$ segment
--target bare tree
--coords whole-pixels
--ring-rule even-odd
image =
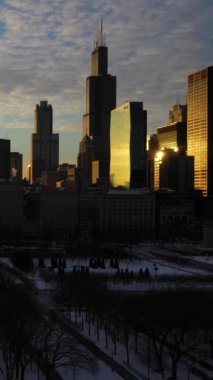
[[[113,355],[116,355],[117,353],[117,343],[119,335],[118,327],[118,323],[113,321],[114,322],[110,324],[110,327],[109,332],[113,345]]]
[[[158,325],[154,325],[150,326],[147,332],[150,337],[154,354],[157,361],[158,368],[157,369],[162,375],[162,376],[164,380],[165,358],[165,352],[167,340],[168,333],[168,329],[164,326],[163,326],[159,324]]]
[[[168,327],[168,332],[165,343],[169,357],[170,357],[172,369],[171,376],[174,380],[177,378],[177,371],[180,360],[183,356],[185,356],[200,343],[200,338],[197,333],[197,330],[193,329],[188,326],[179,326],[175,327]]]
[[[18,286],[10,281],[2,281],[0,288],[0,302],[1,306],[0,323],[0,349],[1,349],[4,366],[5,367],[0,369],[5,373],[6,380],[12,380],[14,376],[18,379],[23,380],[25,375],[25,371],[32,358],[31,353],[29,350],[30,343],[33,335],[36,331],[37,310],[32,300],[30,295],[25,293],[23,287]]]
[[[37,348],[42,354],[42,358],[44,359],[45,367],[46,380],[50,380],[52,371],[62,367],[67,369],[74,368],[93,368],[94,360],[93,356],[79,346],[78,342],[66,332],[63,329],[60,325],[56,325],[52,323],[48,319],[48,324],[46,320],[41,326],[39,336],[41,337],[37,343]]]
[[[6,337],[8,338],[3,337],[1,333],[1,347],[2,359],[1,372],[5,379],[8,380],[12,380],[15,378],[16,366],[17,360],[16,362],[16,357],[14,349],[13,340],[13,339]]]
[[[125,348],[126,354],[126,361],[128,366],[130,363],[130,351],[133,346],[133,332],[131,327],[125,320],[120,323],[119,333],[119,337],[120,339],[123,343]]]
[[[147,379],[150,379],[150,369],[152,365],[152,347],[150,335],[146,334],[145,334],[140,337],[141,338],[140,340],[138,353],[141,358],[143,363],[147,366]]]

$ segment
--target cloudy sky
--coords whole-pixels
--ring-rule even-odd
[[[54,130],[60,133],[60,162],[75,162],[79,143],[82,136],[82,116],[85,110],[85,79],[90,73],[90,64],[97,19],[103,16],[107,44],[109,51],[109,72],[117,77],[117,105],[127,100],[141,100],[148,112],[148,131],[153,131],[167,121],[169,109],[179,96],[180,103],[186,103],[188,73],[213,64],[213,31],[212,26],[213,0],[7,0],[0,0],[0,138],[8,137],[11,141],[12,150],[21,152],[24,156],[24,165],[28,165],[30,158],[30,139],[34,126],[34,107],[41,100],[47,100],[52,104],[54,112]]]

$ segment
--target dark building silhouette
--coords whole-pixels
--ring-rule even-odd
[[[86,112],[83,117],[83,135],[86,135],[93,140],[93,161],[99,161],[99,174],[98,182],[103,188],[107,188],[109,184],[110,149],[110,111],[116,107],[116,77],[108,74],[108,50],[105,44],[105,38],[104,36],[101,21],[101,27],[98,29],[94,49],[92,53],[92,58],[91,75],[86,80]]]
[[[42,172],[47,171],[56,171],[58,166],[59,160],[59,134],[53,134],[53,113],[52,106],[46,101],[41,101],[40,105],[36,105],[35,114],[35,133],[32,134],[32,182],[35,182],[42,177]]]
[[[70,164],[67,170],[67,176],[68,182],[69,184],[73,183],[76,183],[76,173],[77,175],[76,165],[74,164]]]
[[[201,228],[199,205],[202,199],[200,192],[185,193],[179,192],[160,191],[156,192],[155,191],[156,199],[155,221],[156,225],[156,236],[159,238],[166,239],[170,238],[183,237],[194,238],[192,237],[200,238],[200,226]]]
[[[25,193],[24,203],[18,204],[22,191],[18,198],[14,195],[13,207],[8,195],[8,184],[3,183],[0,187],[0,201],[1,215],[8,216],[0,220],[2,226],[12,226],[12,219],[23,231],[23,236],[47,238],[53,240],[57,239],[66,240],[78,238],[87,243],[94,238],[102,238],[106,241],[129,241],[133,239],[147,239],[159,237],[166,238],[181,237],[185,236],[191,238],[200,236],[202,221],[202,215],[200,205],[202,200],[201,192],[184,193],[173,191],[161,191],[153,192],[142,189],[123,190],[113,189],[106,193],[94,191],[78,194],[70,189],[61,192],[61,189],[41,188],[37,186],[31,186],[29,192]],[[12,207],[20,211],[16,218]],[[9,184],[12,191],[17,185]]]
[[[43,171],[42,173],[41,180],[41,184],[44,186],[51,186],[53,189],[56,185],[56,183],[58,179],[58,173],[56,171],[52,171],[48,170],[49,171]]]
[[[113,187],[121,186],[127,188],[136,188],[145,187],[146,181],[146,144],[147,122],[147,112],[143,108],[143,102],[129,102],[119,107],[118,107],[111,112],[111,122],[110,141],[111,149],[110,172],[110,180]]]
[[[62,165],[61,163],[57,169],[57,175],[58,181],[60,181],[67,180],[68,174],[68,169],[70,165],[67,163],[62,163]]]
[[[21,184],[14,183],[10,183],[5,181],[0,183],[0,238],[4,240],[5,238],[9,242],[17,237],[20,238],[22,228],[23,218],[23,188]],[[7,165],[7,172],[9,176],[10,170],[10,166]]]
[[[92,171],[93,151],[94,148],[93,141],[88,135],[85,135],[80,142],[79,146],[78,163],[78,178],[79,190],[82,192],[86,191],[88,187],[92,182]]]
[[[6,139],[0,139],[0,179],[9,180],[10,176],[10,140]]]
[[[18,152],[11,152],[10,155],[10,175],[12,180],[15,179],[13,180],[21,181],[22,179],[22,168],[23,168],[22,163],[23,159],[22,156],[23,155]]]
[[[188,108],[187,131],[187,151],[188,155],[194,156],[195,162],[194,181],[195,188],[203,191],[203,195],[206,196],[213,195],[213,119],[213,67],[209,67],[191,74],[188,77]]]
[[[180,152],[176,152],[170,149],[163,150],[163,156],[161,162],[159,166],[159,187],[160,189],[164,188],[168,188],[180,192],[189,192],[194,190],[194,158],[191,156],[187,156]]]
[[[148,151],[155,152],[158,150],[159,150],[159,142],[157,134],[151,134],[153,135],[149,135],[148,138]]]

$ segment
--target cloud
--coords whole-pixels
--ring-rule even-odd
[[[82,116],[85,111],[85,79],[90,73],[90,62],[97,19],[102,15],[104,19],[104,28],[109,49],[109,72],[117,77],[117,103],[120,104],[127,99],[143,101],[148,113],[149,131],[167,122],[169,109],[179,94],[181,102],[186,100],[187,82],[187,74],[212,64],[212,37],[211,33],[213,5],[212,0],[116,0],[71,0],[1,0],[0,25],[0,125],[10,128],[25,128],[29,131],[33,127],[35,104],[45,98],[52,104],[54,112],[54,128],[61,133],[69,133],[72,141],[72,133],[82,130]],[[67,155],[66,148],[61,147],[61,156]]]
[[[68,123],[61,121],[57,129],[57,132],[63,132],[61,131],[77,133],[81,132],[80,127],[79,129],[79,124],[74,123],[70,123],[66,122]]]

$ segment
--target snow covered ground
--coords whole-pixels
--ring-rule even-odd
[[[105,259],[105,269],[97,268],[99,269],[90,268],[89,270],[91,275],[104,276],[108,279],[108,284],[111,289],[122,291],[141,291],[153,289],[162,289],[166,290],[177,285],[178,278],[194,279],[207,276],[208,272],[198,267],[184,267],[179,264],[167,262],[164,256],[168,250],[154,246],[154,249],[159,252],[159,256],[153,258],[149,253],[150,249],[153,249],[153,243],[146,245],[140,245],[132,248],[132,253],[138,253],[139,258],[135,258],[131,257],[119,260],[119,271],[128,269],[128,272],[132,272],[134,278],[127,280],[116,277],[117,269],[113,269],[110,265],[110,259]],[[151,368],[141,359],[141,355],[134,353],[134,342],[131,343],[130,356],[130,365],[126,366],[126,354],[124,345],[120,339],[117,343],[117,352],[115,356],[112,347],[112,343],[108,342],[108,347],[106,347],[106,338],[104,328],[100,328],[97,340],[97,328],[95,325],[90,327],[90,334],[88,324],[84,317],[84,325],[82,329],[82,316],[78,316],[78,324],[81,334],[93,341],[99,348],[110,356],[121,365],[128,368],[139,379],[162,380],[162,376]],[[101,380],[121,380],[120,376],[100,360],[98,360],[98,370],[94,373],[78,369],[69,371],[60,369],[60,373],[64,380],[90,380],[94,379]],[[38,259],[34,259],[34,271],[29,276],[34,282],[37,288],[48,293],[52,288],[52,284],[43,278],[43,271],[52,271],[51,266],[51,261],[49,258],[44,260],[45,267],[44,270],[39,267]],[[72,272],[74,267],[89,267],[89,258],[67,258],[65,272]],[[183,380],[197,380],[200,378],[192,373],[189,366],[182,361],[178,370],[178,379]],[[34,362],[32,368],[27,368],[28,374],[25,380],[44,380],[45,378],[40,370],[39,372],[37,366]],[[187,256],[191,259],[208,264],[213,264],[213,256],[207,255],[197,255],[200,250],[196,250],[195,256]],[[150,275],[150,280],[146,281],[139,281],[138,277],[140,268],[144,270],[148,268]],[[165,375],[165,379],[171,375],[170,363],[166,363],[168,364]],[[183,282],[182,286],[193,286],[193,281],[191,284],[187,279],[187,283]],[[160,281],[165,277],[169,276],[174,281]],[[140,346],[143,346],[143,341],[144,337],[140,335]],[[5,258],[0,261],[10,264],[10,260]],[[210,365],[213,365],[213,361],[209,359]],[[74,315],[72,314],[72,320],[74,320]]]

